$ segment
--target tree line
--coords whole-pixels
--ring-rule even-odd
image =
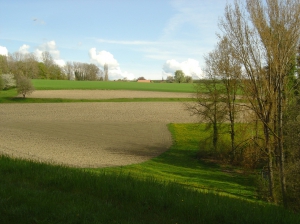
[[[49,52],[45,51],[46,52],[42,52],[41,60],[38,60],[36,56],[32,53],[25,53],[15,52],[7,56],[3,55],[0,55],[0,74],[13,74],[17,80],[19,76],[20,77],[26,77],[32,79],[41,79],[72,80],[76,80],[80,81],[85,80],[94,81],[99,80],[99,81],[103,80],[103,71],[98,67],[94,64],[85,63],[77,62],[68,62],[62,67],[56,64],[53,58]],[[107,78],[108,80],[108,73]]]
[[[219,24],[221,31],[218,35],[218,43],[214,50],[205,57],[206,66],[205,73],[211,81],[203,84],[207,92],[204,100],[202,83],[197,94],[197,103],[187,106],[191,112],[200,116],[207,121],[207,126],[211,131],[211,148],[205,156],[214,155],[232,164],[238,164],[260,170],[262,174],[258,178],[258,191],[262,197],[271,202],[277,203],[300,211],[300,116],[299,111],[300,107],[299,86],[300,50],[299,46],[300,34],[300,0],[247,0],[243,2],[235,0],[233,5],[228,4],[225,9],[225,14]],[[227,134],[230,140],[222,141]]]
[[[174,76],[167,76],[166,82],[169,83],[193,83],[193,78],[190,76],[185,75],[185,73],[181,70],[176,70],[174,74]]]

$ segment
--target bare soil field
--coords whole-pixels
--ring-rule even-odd
[[[184,107],[183,103],[175,102],[135,102],[117,103],[112,102],[108,103],[61,103],[27,104],[0,104],[0,153],[16,157],[77,167],[101,167],[125,165],[142,162],[159,155],[170,147],[172,143],[171,135],[167,128],[167,123],[189,123],[198,121],[196,117],[191,117]],[[75,90],[71,92],[77,94]]]
[[[55,98],[76,99],[102,99],[125,98],[191,98],[195,95],[191,93],[166,92],[141,91],[121,90],[39,90],[34,92],[27,97],[34,98]]]

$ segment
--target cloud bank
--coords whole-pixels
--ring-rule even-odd
[[[0,46],[0,55],[8,56],[8,51],[6,47]]]
[[[130,73],[126,71],[123,72],[120,67],[118,62],[111,53],[103,50],[104,51],[99,51],[97,52],[96,48],[92,48],[89,50],[89,54],[91,63],[93,63],[103,68],[106,63],[108,66],[109,79],[112,80],[127,78],[128,80],[132,80],[135,78],[134,74]]]
[[[169,60],[167,60],[164,64],[162,70],[163,68],[163,74],[169,76],[173,76],[176,70],[181,70],[186,74],[184,75],[190,76],[194,78],[204,78],[204,75],[202,70],[200,66],[198,61],[194,59],[189,59],[185,61],[181,62],[179,62],[173,59]]]
[[[42,52],[47,51],[48,51],[53,58],[54,62],[58,65],[60,66],[64,66],[66,64],[64,60],[60,58],[60,52],[57,48],[56,44],[54,40],[53,40],[39,46],[34,52],[36,56],[40,61],[42,57]]]
[[[25,44],[23,44],[19,49],[18,51],[23,54],[25,54],[29,53],[29,50],[30,46]]]
[[[104,67],[104,64],[108,64],[108,67],[111,68],[115,68],[119,67],[119,63],[117,61],[111,53],[106,51],[101,51],[97,52],[96,49],[97,48],[92,48],[89,50],[89,54],[91,62],[99,65],[102,67]]]

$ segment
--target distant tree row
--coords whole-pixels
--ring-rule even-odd
[[[103,71],[98,67],[94,64],[83,63],[77,62],[67,62],[65,66],[61,67],[55,63],[54,59],[49,52],[46,51],[42,53],[41,61],[38,60],[36,56],[32,53],[28,53],[24,54],[17,52],[7,55],[9,56],[0,55],[0,74],[13,74],[16,80],[19,77],[26,77],[32,79],[54,79],[58,80],[62,79],[73,80],[88,80],[92,81],[99,80],[103,80]],[[108,74],[106,74],[107,80],[108,78]]]
[[[171,83],[175,82],[176,83],[192,83],[193,81],[192,77],[190,76],[186,76],[182,70],[176,70],[174,76],[168,76],[166,82]]]

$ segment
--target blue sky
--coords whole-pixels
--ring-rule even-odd
[[[103,0],[0,0],[0,54],[12,53],[18,51],[25,53],[32,52],[38,57],[42,51],[49,51],[57,63],[61,65],[68,61],[94,63],[102,69],[105,62],[109,67],[110,80],[125,77],[131,79],[143,76],[148,79],[161,79],[173,74],[177,69],[181,69],[188,75],[194,75],[201,76],[204,65],[203,56],[212,50],[217,42],[216,33],[219,32],[218,25],[219,18],[223,16],[225,5],[233,0]]]

